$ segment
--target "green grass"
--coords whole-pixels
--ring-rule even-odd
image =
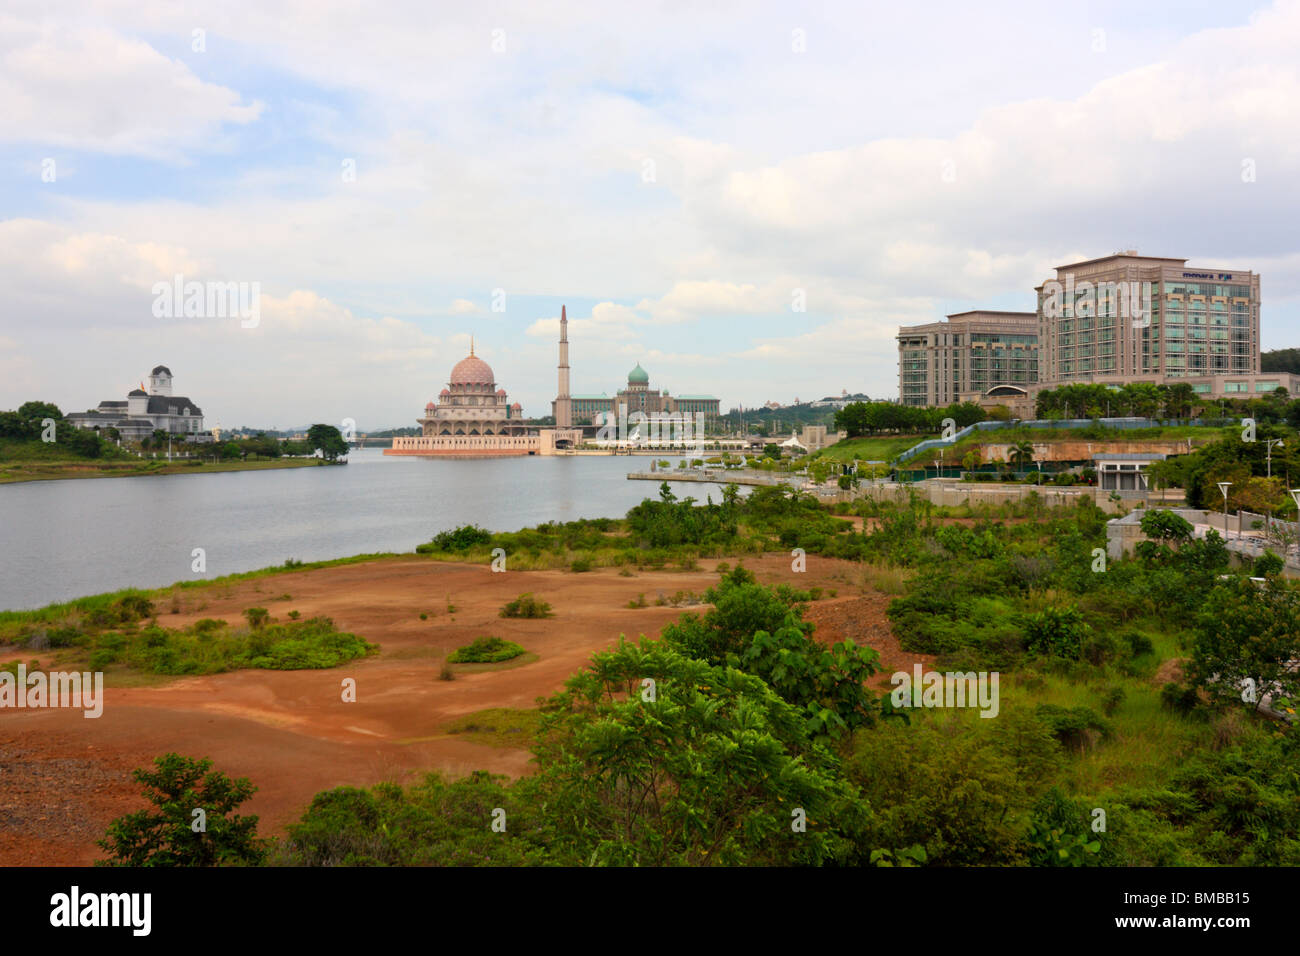
[[[490,746],[523,749],[530,748],[540,723],[541,715],[540,710],[530,709],[490,708],[460,717],[445,726],[446,732],[460,737],[471,742]]]
[[[174,460],[170,464],[164,459],[142,459],[131,456],[125,459],[36,459],[17,462],[6,459],[0,461],[0,483],[13,483],[22,481],[162,475],[189,475],[222,472],[265,470],[319,466],[328,464],[321,459],[311,458],[289,458],[214,462],[191,459]]]
[[[810,457],[842,462],[855,460],[890,461],[903,452],[928,438],[937,437],[932,435],[916,435],[898,436],[894,435],[845,439],[818,452]]]
[[[210,674],[245,668],[284,670],[328,668],[378,652],[378,647],[351,633],[338,631],[330,619],[319,617],[303,621],[271,622],[257,627],[233,626],[221,619],[203,619],[184,629],[166,629],[147,619],[147,608],[142,611],[118,604],[96,609],[83,615],[70,615],[45,625],[31,624],[8,633],[17,643],[53,653],[59,665],[75,665],[78,669],[172,676]]]
[[[531,592],[526,592],[517,598],[503,606],[500,612],[500,617],[509,618],[538,619],[553,616],[551,605],[533,596]]]
[[[448,656],[447,660],[453,663],[498,663],[510,660],[524,654],[524,648],[517,644],[494,636],[483,636],[475,640],[470,644],[457,649]]]

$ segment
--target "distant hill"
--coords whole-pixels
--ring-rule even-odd
[[[1279,372],[1300,374],[1300,347],[1261,352],[1261,372]]]

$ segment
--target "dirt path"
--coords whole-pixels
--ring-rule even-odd
[[[290,610],[331,617],[339,627],[382,645],[380,655],[328,671],[245,671],[175,680],[158,686],[108,687],[102,718],[90,719],[70,710],[6,711],[0,722],[0,865],[87,864],[101,854],[94,845],[110,820],[144,805],[129,771],[168,751],[209,758],[228,775],[249,777],[260,789],[244,809],[261,817],[260,833],[277,834],[298,818],[317,792],[336,786],[409,781],[434,769],[457,777],[478,768],[517,777],[530,771],[528,751],[470,743],[442,729],[455,717],[492,707],[529,708],[621,635],[655,635],[685,609],[653,606],[659,594],[704,590],[717,580],[713,561],[692,572],[646,572],[627,579],[610,568],[579,574],[555,571],[491,573],[487,568],[410,558],[289,573],[184,593],[181,613],[159,616],[165,627],[184,627],[205,616],[240,622],[245,608],[262,605],[281,620]],[[889,597],[859,588],[860,570],[850,563],[809,556],[807,573],[795,574],[783,555],[746,560],[762,582],[837,589],[838,596],[815,604],[810,614],[821,640],[856,639],[879,649],[886,672],[909,667],[916,656],[900,651],[883,614]],[[517,642],[538,658],[519,666],[437,679],[443,654],[487,633]],[[551,603],[556,616],[543,620],[502,620],[499,607],[526,590]],[[356,680],[357,701],[342,701],[342,680]],[[642,593],[651,606],[635,610],[626,606]]]

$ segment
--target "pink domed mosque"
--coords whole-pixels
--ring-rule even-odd
[[[491,367],[475,354],[472,340],[470,354],[453,367],[449,380],[436,399],[428,402],[418,422],[423,430],[419,437],[394,437],[392,445],[384,454],[458,458],[551,455],[561,448],[571,447],[578,434],[569,429],[541,428],[524,423],[519,403],[510,404],[506,390],[498,387]]]

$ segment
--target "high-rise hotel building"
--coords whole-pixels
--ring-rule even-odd
[[[945,321],[899,328],[898,337],[901,404],[915,406],[941,406],[961,401],[978,401],[994,386],[1011,385],[1029,389],[1038,383],[1038,319],[1035,313],[978,310],[949,315]]]
[[[1186,259],[1143,256],[1128,250],[1108,256],[1056,267],[1056,275],[1036,287],[1036,313],[975,311],[950,315],[947,322],[899,328],[900,400],[905,405],[936,406],[958,401],[1010,404],[1018,412],[1032,413],[1032,397],[1038,390],[1073,383],[1090,383],[1117,387],[1132,383],[1170,384],[1185,383],[1205,399],[1258,397],[1281,388],[1300,396],[1300,375],[1260,372],[1260,275],[1249,270],[1187,265]]]
[[[1130,251],[1058,267],[1055,277],[1038,286],[1039,381],[1046,386],[1078,382],[1117,384],[1140,381],[1159,383],[1178,379],[1203,380],[1211,376],[1232,376],[1248,391],[1260,366],[1260,278],[1250,271],[1212,267],[1188,267],[1185,259],[1150,257]],[[1213,384],[1198,380],[1197,392],[1223,393]]]

